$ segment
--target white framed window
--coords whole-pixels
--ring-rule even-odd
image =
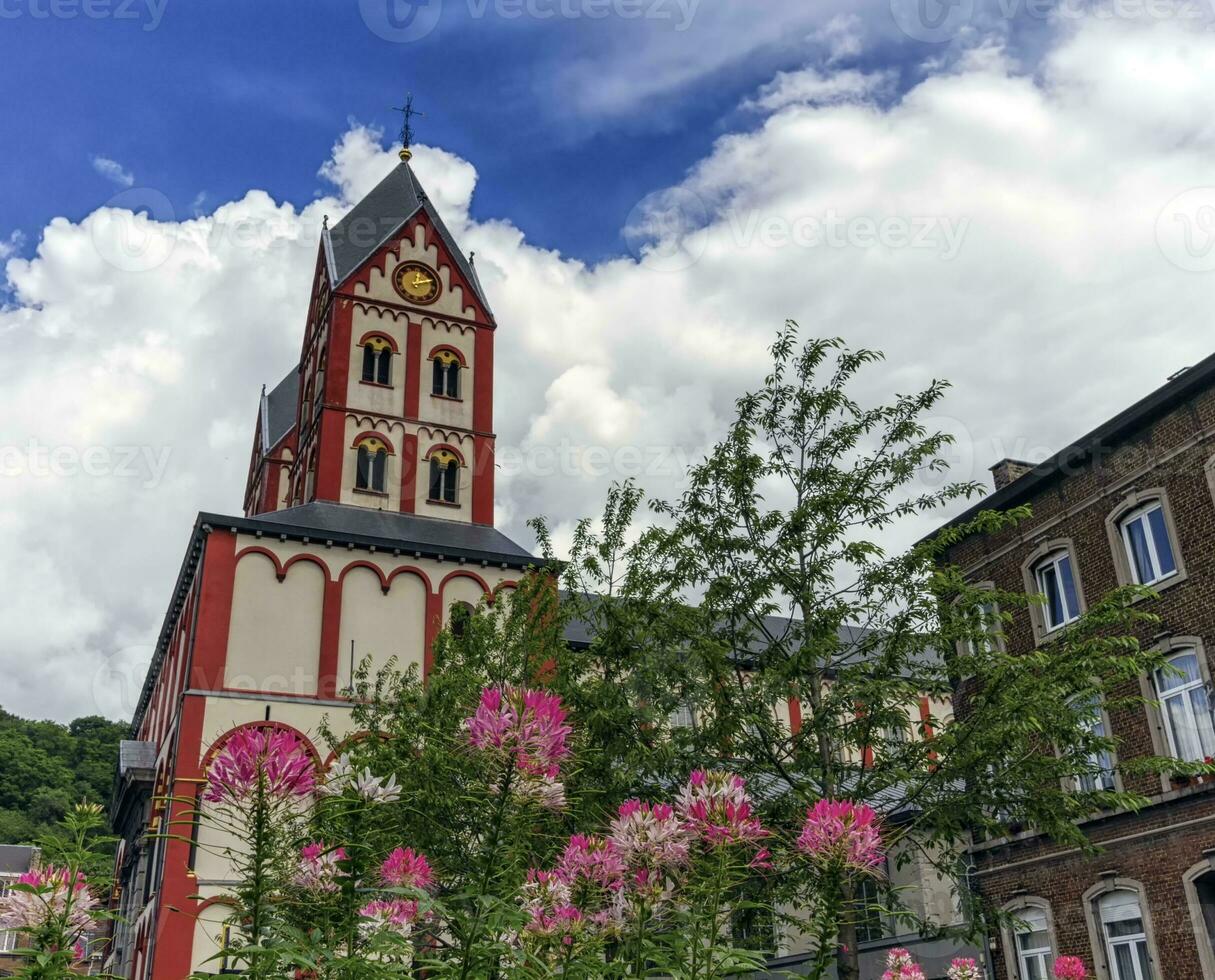
[[[1170,670],[1164,668],[1156,669],[1153,680],[1169,750],[1173,757],[1185,761],[1201,761],[1210,756],[1215,756],[1215,729],[1207,687],[1195,649],[1182,649],[1165,661]]]
[[[1045,910],[1037,908],[1026,908],[1013,913],[1017,920],[1013,935],[1016,947],[1017,975],[1020,980],[1051,980],[1050,966],[1053,960],[1049,929]]]
[[[1088,771],[1078,777],[1077,781],[1079,789],[1086,792],[1113,791],[1116,787],[1114,772],[1114,761],[1110,752],[1104,749],[1096,749],[1087,754]],[[1079,713],[1083,711],[1084,723],[1087,732],[1097,738],[1104,738],[1108,736],[1106,721],[1099,698],[1094,696],[1082,702],[1076,702],[1074,706]]]
[[[691,705],[687,702],[683,702],[672,710],[669,716],[669,724],[671,728],[683,728],[690,729],[694,727],[694,714]]]
[[[982,652],[986,652],[994,647],[1000,624],[998,605],[993,598],[979,604],[974,608],[971,614],[974,620],[975,635],[970,636],[965,643],[966,653],[974,656]]]
[[[1117,890],[1108,893],[1099,900],[1098,907],[1100,924],[1111,980],[1153,980],[1154,974],[1151,966],[1146,929],[1138,895],[1133,891]]]
[[[1119,522],[1119,528],[1130,571],[1135,583],[1143,585],[1153,585],[1178,573],[1178,566],[1162,503],[1158,498],[1136,508],[1125,515]]]
[[[1038,590],[1046,599],[1042,612],[1045,626],[1048,631],[1057,629],[1079,618],[1080,608],[1071,555],[1067,550],[1059,550],[1052,553],[1034,565],[1034,577]]]

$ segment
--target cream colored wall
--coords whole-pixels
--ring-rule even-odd
[[[421,671],[424,657],[427,589],[421,578],[409,573],[399,575],[391,582],[387,594],[383,591],[380,576],[370,569],[363,567],[350,570],[342,580],[342,612],[339,648],[338,691],[350,684],[353,643],[353,663],[356,670],[364,659],[370,657],[372,674],[385,666],[392,657],[396,657],[396,669],[403,671],[414,665]]]
[[[405,378],[408,368],[404,354],[406,347],[407,317],[388,311],[356,304],[352,314],[351,347],[347,383],[347,406],[352,409],[376,414],[403,417],[405,413],[404,406]],[[387,388],[362,382],[363,347],[358,343],[366,334],[372,331],[389,338],[396,344],[398,352],[392,355],[392,386]]]
[[[473,403],[475,328],[425,316],[421,321],[420,363],[415,368],[421,372],[421,395],[419,415],[422,420],[446,427],[472,429]],[[432,394],[433,366],[430,354],[439,345],[455,348],[463,355],[466,366],[460,373],[460,401],[437,397]]]
[[[230,905],[216,903],[203,910],[195,921],[192,964],[192,973],[218,974],[222,962],[211,958],[220,951],[220,940],[226,919],[234,912]],[[217,888],[202,888],[199,893],[205,898],[217,897],[221,890]]]
[[[400,511],[402,457],[405,431],[403,423],[393,422],[364,415],[346,415],[341,498],[341,503],[394,512]],[[364,432],[376,432],[385,436],[393,451],[388,458],[386,470],[386,496],[362,492],[355,490],[357,472],[357,449],[353,444],[355,439]]]
[[[424,229],[418,224],[413,239],[400,242],[395,252],[389,252],[382,266],[369,270],[369,288],[356,283],[355,294],[399,305],[408,305],[392,286],[391,273],[401,263],[407,261],[421,261],[437,271],[442,289],[439,298],[425,309],[438,313],[471,319],[475,318],[475,308],[465,304],[462,287],[452,286],[450,266],[439,264],[438,248],[434,245],[424,248]]]
[[[317,690],[321,627],[325,574],[314,562],[299,562],[291,567],[282,582],[278,580],[274,563],[266,555],[251,553],[240,558],[236,571],[223,686],[231,688],[299,694],[315,694]]]
[[[474,579],[463,575],[459,575],[448,580],[443,586],[441,597],[441,601],[443,612],[443,624],[445,628],[450,622],[452,606],[463,603],[476,608],[484,593],[481,587]]]

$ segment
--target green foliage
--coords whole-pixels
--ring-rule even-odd
[[[0,757],[6,761],[0,768],[0,843],[25,844],[52,830],[74,803],[81,801],[108,804],[116,771],[118,743],[129,735],[129,724],[92,716],[78,718],[66,726],[51,721],[29,721],[0,709]]]

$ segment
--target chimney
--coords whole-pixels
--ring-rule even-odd
[[[1034,469],[1034,464],[1025,461],[1006,458],[989,468],[993,475],[994,486],[997,491],[1014,482]]]

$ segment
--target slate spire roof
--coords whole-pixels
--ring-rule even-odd
[[[369,257],[420,211],[425,211],[461,273],[470,285],[483,309],[491,315],[489,304],[473,267],[468,261],[439,215],[407,162],[401,162],[340,221],[333,228],[322,231],[330,277],[334,286],[340,285]]]

